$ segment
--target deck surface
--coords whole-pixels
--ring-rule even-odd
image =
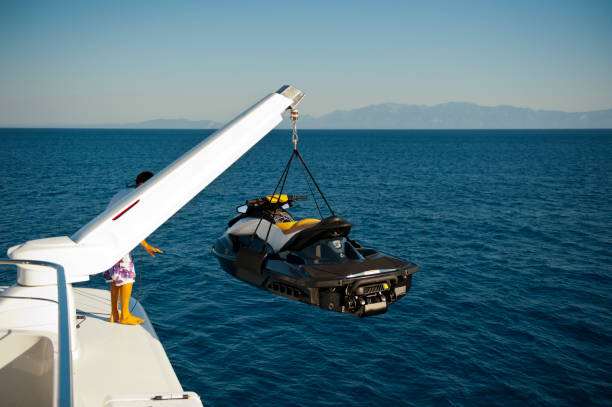
[[[184,392],[176,375],[144,309],[132,299],[130,307],[136,304],[132,313],[146,321],[140,325],[132,326],[107,322],[110,311],[110,292],[104,290],[74,287],[74,292],[77,315],[85,316],[85,320],[79,319],[80,326],[77,330],[79,345],[79,354],[74,364],[74,388],[76,405],[94,406],[111,405],[132,405],[141,403],[133,403],[141,394],[143,399],[149,400],[156,395],[182,395]],[[193,405],[186,400],[179,405]],[[198,397],[193,393],[189,393],[193,397]]]

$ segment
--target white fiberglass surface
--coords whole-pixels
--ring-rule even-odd
[[[48,337],[25,334],[9,330],[0,331],[0,406],[6,407],[17,406],[53,406],[53,371],[54,355],[52,342]]]

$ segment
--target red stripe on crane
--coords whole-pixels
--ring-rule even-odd
[[[121,217],[124,214],[138,203],[139,203],[140,200],[137,200],[113,218],[111,219],[114,221]]]

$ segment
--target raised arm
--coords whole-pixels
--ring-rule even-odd
[[[141,246],[153,257],[155,257],[155,253],[165,253],[160,249],[156,248],[152,246],[145,240],[144,239],[141,243],[140,241]]]

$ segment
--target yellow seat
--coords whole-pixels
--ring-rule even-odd
[[[320,222],[320,219],[308,218],[295,222],[285,222],[275,223],[276,226],[279,227],[284,234],[291,234],[311,227]]]
[[[292,227],[298,222],[295,221],[291,222],[278,222],[274,224],[281,229],[284,232],[288,230]]]

